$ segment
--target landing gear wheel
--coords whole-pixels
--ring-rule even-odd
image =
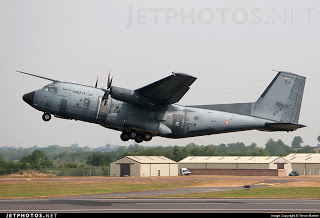
[[[135,130],[131,130],[129,133],[129,138],[131,139],[135,139],[137,136],[138,135],[136,131]]]
[[[134,139],[136,143],[139,143],[143,142],[143,136],[139,134],[140,135],[137,135]]]
[[[152,138],[152,134],[147,132],[143,134],[143,140],[146,141],[150,141]]]
[[[120,137],[122,141],[128,141],[129,139],[129,134],[126,132],[122,132],[122,135],[121,133]]]
[[[51,119],[51,115],[49,113],[45,113],[42,115],[42,119],[47,122],[48,121]]]

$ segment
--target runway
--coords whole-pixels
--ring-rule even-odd
[[[85,198],[78,197],[68,197],[45,199],[2,200],[0,200],[0,212],[11,213],[20,213],[24,212],[33,213],[66,213],[71,212],[78,213],[82,213],[86,212],[91,213],[105,213],[109,212],[114,213],[132,213],[136,212],[143,213],[159,213],[163,212],[170,213],[184,213],[188,212],[196,213],[207,212],[226,213],[251,213],[282,212],[288,212],[295,213],[299,212],[318,213],[320,212],[320,200],[279,199],[119,199],[91,198],[88,196]]]

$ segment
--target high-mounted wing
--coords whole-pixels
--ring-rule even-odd
[[[138,89],[134,91],[142,96],[149,98],[154,104],[172,104],[178,102],[185,94],[190,88],[189,86],[194,82],[197,78],[187,74],[183,73],[172,73],[172,75],[148,85]]]

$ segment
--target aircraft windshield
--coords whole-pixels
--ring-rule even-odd
[[[42,88],[44,90],[49,92],[56,93],[57,92],[57,88],[53,85],[46,85],[46,86]]]

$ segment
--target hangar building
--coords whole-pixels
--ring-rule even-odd
[[[279,156],[189,156],[179,162],[179,168],[188,168],[189,171],[191,171],[192,175],[230,175],[253,176],[285,176],[291,172],[291,165],[288,161],[283,158]]]
[[[291,163],[292,169],[293,171],[297,171],[300,175],[320,175],[320,154],[318,153],[292,153],[284,157],[284,158]]]
[[[120,159],[110,164],[110,176],[115,177],[131,176],[138,177],[164,176],[178,176],[178,163],[163,156],[127,156]]]

